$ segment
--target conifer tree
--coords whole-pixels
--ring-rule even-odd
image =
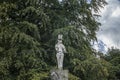
[[[105,3],[106,4],[105,0],[93,0],[89,3],[85,0],[61,0],[63,1],[57,0],[8,0],[3,0],[5,1],[0,1],[0,68],[1,66],[0,73],[0,78],[3,80],[30,80],[34,79],[36,80],[43,79],[41,78],[46,76],[39,73],[48,73],[51,68],[56,66],[56,62],[55,51],[54,47],[57,37],[58,34],[63,34],[64,38],[64,43],[67,49],[68,54],[65,54],[64,67],[65,68],[69,69],[70,73],[80,79],[85,80],[93,80],[97,79],[98,80],[102,80],[106,78],[107,73],[106,68],[102,63],[102,62],[95,58],[94,54],[95,52],[91,46],[90,42],[96,40],[96,32],[99,28],[100,23],[96,21],[96,19],[99,15],[98,14],[100,7],[104,7]],[[89,73],[90,75],[87,74]]]
[[[110,63],[109,72],[108,80],[109,79],[113,79],[111,80],[120,79],[120,49],[118,49],[113,47],[109,49],[107,53],[104,57],[104,59]]]

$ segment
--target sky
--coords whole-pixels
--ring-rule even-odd
[[[97,36],[98,40],[104,41],[102,42],[105,44],[105,48],[107,51],[107,48],[111,48],[112,46],[116,48],[119,48],[120,50],[120,0],[106,0],[108,3],[109,4],[104,7],[106,8],[102,8],[100,14],[101,15],[100,22],[102,25],[100,27],[99,31],[97,32]]]

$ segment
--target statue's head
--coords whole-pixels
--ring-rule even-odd
[[[61,34],[58,35],[58,40],[62,40],[63,35]]]
[[[58,43],[62,43],[62,39],[63,35],[61,34],[59,34],[58,37]]]

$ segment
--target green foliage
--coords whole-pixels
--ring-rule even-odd
[[[93,0],[89,5],[86,0],[61,0],[63,1],[55,0],[12,0],[6,1],[8,0],[4,0],[0,1],[0,68],[1,66],[0,72],[0,76],[1,80],[37,80],[41,79],[42,80],[49,79],[48,75],[51,68],[56,66],[55,53],[56,53],[54,47],[57,37],[58,34],[63,34],[64,38],[64,42],[63,42],[65,45],[67,50],[67,54],[65,54],[64,67],[65,68],[69,69],[70,73],[70,79],[73,80],[79,80],[77,79],[86,80],[101,80],[105,80],[107,75],[108,75],[105,63],[100,60],[96,59],[94,55],[95,51],[92,49],[91,42],[92,41],[96,40],[96,32],[99,28],[100,23],[96,21],[96,17],[98,17],[98,12],[100,7],[105,7],[103,6],[107,3],[103,0]],[[93,15],[92,11],[96,12]]]
[[[13,11],[17,9],[17,6],[15,4],[11,3],[3,2],[5,3],[0,3],[3,5],[0,5],[1,7],[1,11],[0,18],[1,16],[0,33],[0,45],[1,49],[0,54],[0,65],[1,63],[0,78],[3,80],[11,80],[15,79],[20,80],[30,80],[34,74],[36,72],[46,66],[45,62],[43,62],[42,55],[43,48],[39,46],[41,46],[39,41],[40,37],[39,30],[36,24],[30,23],[30,22],[23,19],[20,19],[20,15],[18,18],[16,15],[12,15],[16,13],[14,12]],[[19,11],[19,13],[16,12],[17,16],[18,15],[22,12]]]
[[[115,80],[116,79],[120,79],[119,74],[120,76],[120,49],[112,48],[110,49],[109,49],[107,54],[106,54],[104,58],[110,63],[111,63],[109,70],[109,75],[108,79]]]
[[[108,75],[109,75],[108,72],[107,65],[109,64],[105,62],[105,61],[94,58],[90,57],[92,58],[87,59],[83,61],[77,60],[78,59],[74,60],[73,59],[74,64],[75,68],[74,66],[73,72],[74,74],[77,73],[76,75],[82,79],[83,80],[106,80]]]
[[[30,80],[50,80],[49,72],[43,72],[39,73],[35,73],[32,79]]]
[[[81,80],[81,79],[69,73],[68,76],[68,80]]]

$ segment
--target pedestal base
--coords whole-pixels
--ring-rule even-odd
[[[61,70],[57,69],[55,70],[51,70],[50,72],[51,74],[50,73],[51,77],[51,80],[68,80],[68,70]]]

